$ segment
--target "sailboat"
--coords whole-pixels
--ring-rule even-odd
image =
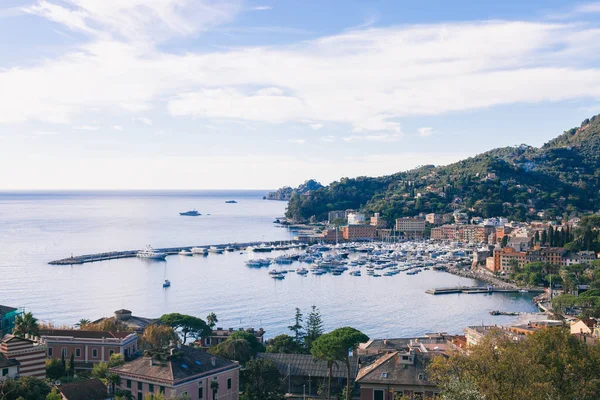
[[[165,264],[164,282],[162,286],[164,287],[162,288],[167,288],[171,286],[171,282],[166,278],[166,266]]]

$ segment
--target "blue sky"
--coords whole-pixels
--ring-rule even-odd
[[[121,0],[3,0],[0,4],[0,142],[0,189],[185,189],[274,188],[315,178],[326,184],[343,176],[383,175],[425,164],[445,164],[496,147],[525,143],[538,146],[600,111],[600,2],[530,1],[365,1]]]

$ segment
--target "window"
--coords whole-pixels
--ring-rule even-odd
[[[129,379],[127,379],[126,384],[126,386],[127,388],[131,388],[132,384],[131,380]]]
[[[154,391],[154,386],[153,384],[149,384],[149,392],[153,393]]]
[[[387,372],[383,372],[381,375],[382,378],[388,378],[388,374]]]
[[[9,369],[7,368],[3,368],[2,372],[2,376],[4,376],[8,375],[9,371]]]
[[[109,350],[109,357],[113,355],[114,354],[114,350]]]
[[[62,348],[62,356],[65,358],[67,358],[68,352],[67,353],[67,348]]]
[[[407,360],[410,358],[407,356],[402,356],[402,360]]]
[[[384,400],[384,391],[382,390],[374,390],[373,395],[373,399],[376,400]]]
[[[419,374],[418,377],[419,380],[424,380],[425,378],[424,374]]]
[[[98,358],[98,351],[97,349],[93,349],[92,352],[92,358]]]
[[[206,345],[211,345],[211,338],[209,337],[207,338],[206,339]]]
[[[143,389],[142,386],[142,382],[138,382],[137,384],[138,390],[142,390]]]
[[[48,357],[52,357],[53,355],[53,349],[52,347],[48,347]]]
[[[160,386],[159,391],[161,392],[159,393],[163,393],[165,392],[165,388],[164,386]]]
[[[137,400],[143,400],[143,394],[142,392],[138,392],[137,396]]]
[[[198,399],[201,400],[204,398],[203,395],[203,387],[199,387],[198,390]]]
[[[81,357],[81,349],[79,348],[78,347],[75,351],[75,357]]]
[[[233,379],[229,378],[227,380],[227,389],[231,389],[232,387],[232,380]]]

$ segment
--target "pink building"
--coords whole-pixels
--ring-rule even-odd
[[[110,369],[110,372],[118,374],[121,379],[120,390],[130,392],[134,399],[143,400],[148,393],[154,393],[163,392],[167,398],[178,395],[187,395],[192,400],[206,400],[210,399],[223,400],[239,400],[239,364],[210,354],[205,351],[183,345],[179,346],[164,350],[164,354],[140,357],[123,365]]]
[[[57,329],[55,330],[45,330],[41,332],[40,342],[47,346],[47,358],[61,358],[63,354],[67,360],[74,354],[75,365],[77,369],[91,369],[95,363],[104,362],[108,361],[113,354],[122,354],[126,359],[132,356],[137,350],[137,341],[138,337],[136,333],[126,332],[115,332],[68,330]]]
[[[45,367],[46,353],[46,347],[28,338],[23,338],[12,335],[5,335],[0,344],[0,353],[7,359],[12,359],[18,361],[18,376],[31,376],[44,379],[46,371]]]

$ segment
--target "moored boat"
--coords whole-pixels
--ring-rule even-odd
[[[144,248],[144,249],[137,252],[136,256],[140,258],[153,259],[165,259],[167,255],[167,254],[163,252],[159,252],[155,250],[149,245]]]

